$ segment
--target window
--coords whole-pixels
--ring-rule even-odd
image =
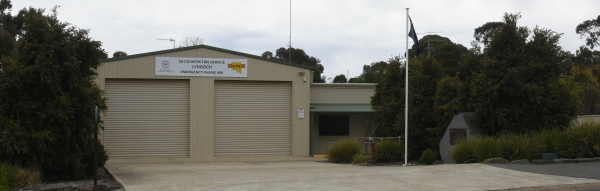
[[[349,116],[347,115],[320,115],[319,118],[319,136],[349,136]]]

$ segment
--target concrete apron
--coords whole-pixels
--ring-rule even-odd
[[[453,164],[422,166],[359,166],[355,165],[326,163],[321,159],[314,159],[300,156],[299,160],[273,161],[223,162],[173,163],[108,163],[106,167],[124,187],[127,191],[146,190],[371,190],[375,189],[380,190],[489,190],[587,183],[598,183],[600,180],[538,174],[509,170],[481,164]]]

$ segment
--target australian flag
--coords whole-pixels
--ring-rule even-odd
[[[418,38],[413,26],[412,20],[409,15],[410,25],[411,28],[410,29],[409,35],[410,39],[411,37],[415,45],[417,52],[416,56],[418,56],[421,52],[420,47],[419,49],[419,45]]]

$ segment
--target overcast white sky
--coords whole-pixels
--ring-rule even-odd
[[[410,8],[410,14],[417,33],[435,32],[469,48],[474,29],[487,22],[501,21],[504,13],[521,13],[522,17],[518,24],[533,29],[537,25],[563,34],[560,43],[564,50],[573,52],[586,43],[575,32],[575,27],[583,21],[593,19],[600,15],[600,0],[499,0],[495,1],[455,0],[388,0],[384,1],[352,0],[337,1],[329,0],[292,0],[291,5],[292,19],[292,47],[303,49],[309,55],[319,58],[325,69],[324,74],[329,78],[349,71],[349,78],[360,75],[363,65],[386,60],[405,51],[406,25],[406,8]],[[110,57],[116,51],[124,51],[131,55],[174,48],[170,41],[158,41],[157,38],[172,38],[177,40],[176,44],[187,35],[203,38],[206,45],[257,55],[267,51],[273,52],[280,47],[287,47],[290,30],[290,0],[282,0],[113,0],[96,1],[88,0],[12,0],[12,14],[25,7],[46,8],[47,12],[55,5],[60,5],[58,11],[60,20],[69,22],[79,28],[90,29],[92,39],[103,42],[103,47]],[[427,34],[418,34],[419,38]]]

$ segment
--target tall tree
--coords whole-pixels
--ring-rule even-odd
[[[362,76],[363,75],[359,76],[358,76],[354,78],[350,78],[348,81],[348,83],[367,83]]]
[[[17,35],[13,32],[11,32],[13,27],[12,22],[13,18],[11,14],[10,15],[10,11],[12,7],[10,0],[0,0],[0,58],[5,55],[9,53],[9,52],[12,48],[14,43],[14,36]]]
[[[355,78],[351,78],[349,82],[352,83],[377,83],[381,81],[383,77],[383,74],[388,64],[388,63],[384,61],[380,61],[378,62],[374,62],[369,65],[364,65],[363,67],[363,71],[361,75]]]
[[[99,58],[105,54],[101,47],[101,42],[92,40],[88,35],[89,31],[76,28],[58,20],[56,8],[52,10],[52,14],[44,15],[44,9],[31,8],[23,11],[24,24],[13,50],[10,54],[1,59],[5,66],[0,78],[0,159],[20,164],[26,166],[40,168],[46,176],[61,178],[83,177],[91,174],[94,167],[92,163],[92,151],[94,128],[93,112],[96,105],[103,112],[106,108],[105,101],[102,91],[94,82],[96,70],[100,64]],[[99,155],[106,157],[106,152],[102,149]],[[101,165],[107,159],[100,159]]]
[[[533,131],[548,128],[563,128],[568,126],[576,115],[578,111],[576,95],[569,87],[564,77],[568,72],[568,67],[564,61],[567,57],[565,52],[558,46],[559,34],[547,29],[536,28],[532,31],[524,27],[520,27],[516,24],[521,15],[515,14],[505,14],[503,25],[493,31],[489,45],[485,47],[485,51],[482,60],[482,70],[474,73],[471,84],[472,97],[470,101],[476,113],[476,120],[480,128],[490,134],[505,133],[517,133]]]
[[[443,134],[454,116],[462,112],[470,112],[475,110],[472,105],[470,100],[473,98],[470,83],[472,82],[474,74],[481,71],[482,67],[482,55],[479,47],[473,47],[463,58],[457,68],[456,76],[447,76],[440,80],[434,99],[434,112],[437,114],[435,119],[440,128],[438,134]]]
[[[576,28],[576,33],[586,38],[586,43],[587,47],[582,46],[576,51],[576,55],[573,57],[572,61],[574,65],[570,73],[581,88],[580,96],[581,102],[581,107],[584,115],[595,115],[600,113],[600,52],[592,49],[600,45],[600,14],[596,19],[588,20],[580,24]]]
[[[434,97],[440,79],[444,76],[443,71],[442,64],[438,61],[431,57],[421,56],[410,61],[409,67],[409,133],[408,137],[410,141],[408,151],[410,160],[416,160],[425,149],[430,148],[437,148],[441,137],[438,132],[439,126],[436,122],[434,114]],[[371,104],[375,112],[372,118],[372,122],[375,128],[374,136],[382,136],[386,137],[395,136],[404,136],[404,118],[405,68],[398,58],[391,58],[383,74],[382,79],[376,86],[375,94],[371,100]]]
[[[347,80],[344,74],[340,74],[340,75],[335,76],[332,83],[347,83]]]
[[[581,88],[580,95],[582,114],[585,115],[595,115],[600,114],[600,65],[591,66],[587,67],[586,66],[574,65],[571,70],[571,74],[576,82],[578,83]]]
[[[22,28],[23,22],[23,18],[24,10],[20,11],[16,16],[12,16],[10,12],[12,7],[11,0],[0,0],[0,58],[9,54],[14,48],[15,39],[19,30]],[[0,61],[0,73],[2,70],[2,61]]]
[[[442,63],[442,65],[445,75],[453,76],[456,75],[458,64],[461,60],[464,55],[468,52],[467,48],[460,44],[453,43],[450,39],[437,35],[427,35],[419,40],[420,44],[420,49],[423,50],[423,54],[434,58],[438,61]]]
[[[587,20],[580,24],[576,27],[576,33],[582,36],[586,36],[586,45],[588,46],[592,49],[596,46],[600,46],[600,15],[595,19]]]
[[[571,69],[571,74],[573,78],[581,88],[580,94],[581,106],[583,115],[595,115],[600,114],[600,51],[593,51],[586,47],[582,46],[576,52],[575,56],[571,58],[573,65]]]
[[[490,43],[489,42],[493,40],[493,35],[496,29],[501,28],[504,24],[504,22],[489,22],[475,29],[474,35],[475,41],[481,43],[485,46],[486,46]]]
[[[371,98],[371,103],[374,113],[371,118],[372,123],[374,127],[374,136],[399,136],[404,134],[404,109],[405,75],[405,63],[401,63],[401,60],[397,57],[390,58],[383,74],[381,81],[377,83],[375,93]]]
[[[584,67],[591,67],[596,65],[600,65],[600,51],[592,50],[586,47],[582,46],[576,52],[574,57],[572,58],[573,64]]]
[[[273,53],[269,51],[265,51],[261,56],[265,58],[268,58],[273,59],[274,58]]]
[[[441,128],[435,119],[437,117],[433,111],[435,110],[435,103],[434,99],[439,82],[445,75],[443,69],[442,63],[431,57],[420,57],[409,63],[409,139],[411,143],[409,150],[410,153],[414,153],[408,158],[417,159],[424,150],[428,148],[439,149],[439,141],[443,135],[440,130]]]
[[[321,76],[324,70],[324,66],[320,64],[321,61],[317,58],[307,55],[302,49],[290,48],[287,49],[282,47],[277,49],[273,57],[273,52],[267,51],[262,54],[262,57],[281,60],[284,61],[290,61],[290,50],[291,52],[291,62],[294,63],[303,65],[313,67],[314,74],[313,78],[313,82],[318,83],[325,83],[325,80]]]
[[[123,51],[117,51],[113,53],[113,58],[116,57],[128,56],[127,55],[127,53]]]

